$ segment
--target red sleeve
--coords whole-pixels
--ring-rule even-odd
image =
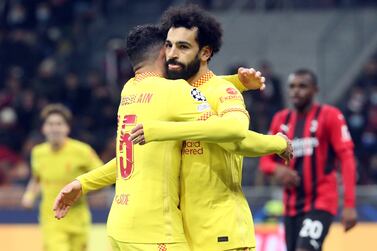
[[[275,171],[277,163],[279,162],[275,162],[274,155],[266,155],[268,156],[261,157],[259,167],[262,172],[266,174],[271,174]],[[282,112],[278,112],[280,113],[275,114],[272,120],[269,131],[269,134],[275,134],[279,132],[280,127],[282,123],[282,118],[283,116]]]
[[[354,146],[343,115],[337,108],[330,107],[328,112],[327,117],[329,132],[330,142],[332,146],[335,151],[337,158],[340,160],[342,177],[344,190],[344,207],[355,207],[355,197],[356,175],[356,163],[353,150]]]

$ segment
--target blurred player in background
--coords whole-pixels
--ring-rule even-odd
[[[315,97],[318,91],[317,78],[311,70],[301,69],[296,71],[289,76],[289,95],[293,108],[280,111],[274,116],[269,132],[273,134],[280,132],[285,133],[292,142],[295,156],[289,166],[285,165],[273,156],[266,156],[261,159],[260,167],[264,173],[273,175],[284,185],[285,225],[286,239],[288,251],[307,251],[322,250],[322,245],[338,207],[337,201],[338,197],[336,171],[340,163],[344,189],[344,199],[342,221],[346,232],[355,226],[357,218],[355,207],[355,185],[356,181],[355,174],[355,160],[353,150],[353,144],[344,117],[338,109],[329,105],[315,103]]]
[[[102,162],[92,148],[86,144],[68,137],[70,131],[71,113],[67,108],[60,104],[52,104],[46,106],[41,112],[41,118],[43,122],[42,129],[42,133],[46,138],[46,142],[36,146],[32,150],[31,156],[32,176],[22,199],[22,205],[26,208],[32,208],[37,197],[41,190],[42,196],[39,219],[43,236],[43,247],[45,251],[82,251],[86,250],[88,235],[91,219],[90,213],[85,197],[81,198],[71,210],[71,214],[61,221],[57,221],[54,217],[51,207],[62,186],[79,175],[102,165]]]

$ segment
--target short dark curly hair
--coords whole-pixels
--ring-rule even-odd
[[[208,12],[204,10],[197,5],[189,4],[190,5],[185,5],[173,7],[170,8],[163,13],[160,20],[160,24],[163,31],[167,34],[168,30],[173,27],[175,28],[182,27],[189,29],[196,27],[198,28],[197,37],[196,39],[199,45],[199,48],[203,48],[205,46],[209,46],[212,50],[211,56],[219,51],[221,47],[222,43],[222,35],[223,31],[220,23]]]
[[[137,26],[130,30],[126,40],[126,52],[134,69],[138,68],[139,64],[151,58],[158,56],[159,49],[162,48],[166,38],[166,35],[158,25],[146,24]]]
[[[299,76],[307,75],[309,76],[311,80],[311,84],[315,85],[313,86],[318,86],[318,82],[316,74],[311,70],[309,69],[303,68],[302,68],[295,70],[293,73],[294,75]]]

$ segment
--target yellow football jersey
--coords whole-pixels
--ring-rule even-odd
[[[70,210],[70,213],[63,219],[59,221],[54,218],[54,213],[52,207],[55,199],[62,187],[79,175],[102,165],[102,161],[98,157],[94,150],[88,145],[82,142],[68,138],[60,150],[54,151],[49,143],[43,143],[32,148],[31,161],[33,175],[39,179],[41,187],[42,198],[40,206],[40,222],[43,228],[58,228],[73,232],[78,232],[87,231],[84,227],[89,225],[90,221],[90,214],[86,200],[83,196]]]
[[[187,239],[193,251],[216,251],[255,246],[254,228],[250,209],[242,191],[241,183],[242,175],[242,156],[228,152],[216,144],[206,143],[198,141],[185,141],[182,153],[181,196],[181,207]],[[242,96],[230,83],[218,77],[214,76],[212,72],[208,72],[192,85],[198,88],[206,97],[210,105],[219,116],[232,112],[239,112],[247,114]]]
[[[208,117],[211,112],[205,98],[197,89],[193,88],[186,82],[182,80],[168,80],[148,73],[138,75],[126,83],[121,94],[121,100],[118,112],[118,119],[116,148],[117,176],[115,197],[113,201],[108,220],[107,229],[108,235],[118,241],[138,243],[170,243],[186,241],[182,224],[182,217],[179,207],[179,183],[181,156],[181,148],[182,142],[178,141],[155,142],[144,145],[134,145],[128,139],[130,130],[137,124],[149,120],[184,121],[194,121]]]

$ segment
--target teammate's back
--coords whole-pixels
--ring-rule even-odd
[[[196,120],[200,115],[196,107],[206,102],[196,100],[191,94],[192,88],[184,81],[177,81],[167,80],[149,73],[138,75],[127,83],[122,92],[121,101],[118,112],[117,141],[117,173],[116,192],[108,222],[108,234],[114,238],[125,242],[146,243],[144,242],[161,243],[180,242],[185,241],[182,225],[181,214],[178,207],[179,201],[179,170],[181,158],[181,142],[176,141],[156,142],[142,146],[134,145],[128,140],[129,132],[136,124],[150,120],[183,121]],[[177,93],[182,94],[177,97]]]

